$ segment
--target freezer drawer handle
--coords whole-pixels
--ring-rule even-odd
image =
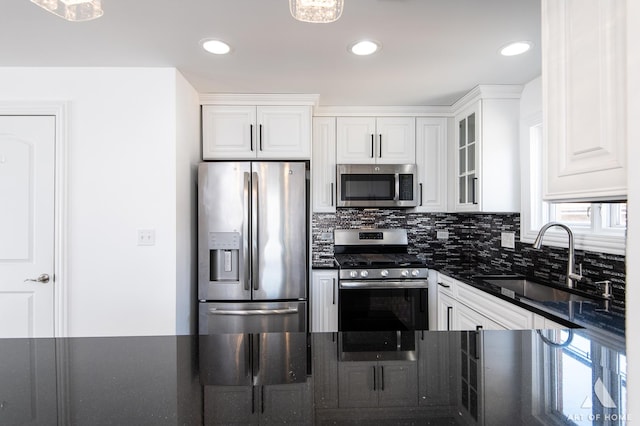
[[[222,309],[212,308],[208,311],[212,314],[221,315],[237,315],[241,316],[262,315],[275,315],[290,314],[294,314],[298,313],[298,308],[269,309],[242,310],[228,310]]]

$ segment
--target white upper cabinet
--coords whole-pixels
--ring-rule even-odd
[[[419,194],[417,212],[447,212],[447,118],[419,117],[416,121],[416,160],[418,176]]]
[[[313,124],[312,171],[312,207],[314,212],[323,213],[331,213],[336,211],[336,202],[335,198],[336,192],[336,117],[313,117]]]
[[[542,64],[544,133],[544,153],[545,165],[543,187],[543,198],[556,201],[595,201],[625,199],[627,194],[626,173],[627,156],[625,143],[626,115],[626,0],[542,0]]]
[[[337,164],[415,164],[415,144],[416,140],[415,117],[337,117]]]
[[[306,105],[298,106],[282,106],[278,105],[260,106],[230,105],[203,105],[202,110],[203,160],[232,159],[309,159],[311,154],[311,107]]]
[[[519,99],[522,86],[479,86],[460,101],[455,114],[455,135],[451,146],[454,162],[454,192],[453,209],[459,212],[518,212],[520,208],[520,169],[519,146]]]

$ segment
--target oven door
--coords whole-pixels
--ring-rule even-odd
[[[340,282],[339,299],[339,331],[387,331],[428,330],[428,290],[426,281],[418,280],[412,280],[406,283],[406,287],[390,286],[388,282],[382,281],[350,281],[344,280]]]

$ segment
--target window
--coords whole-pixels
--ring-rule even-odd
[[[548,423],[591,426],[593,424],[607,423],[605,419],[612,419],[611,424],[618,424],[618,420],[626,419],[627,407],[627,362],[625,354],[600,343],[596,340],[583,337],[572,331],[564,330],[560,331],[546,331],[556,336],[546,335],[547,339],[565,343],[557,347],[544,344],[543,349],[546,353],[542,359],[546,359],[544,370],[547,408],[545,407]]]
[[[561,222],[570,226],[575,238],[575,247],[579,249],[615,254],[625,255],[625,245],[627,208],[626,203],[547,203],[542,200],[542,135],[543,131],[541,114],[537,114],[523,122],[523,128],[528,130],[523,139],[522,151],[527,162],[523,160],[521,234],[521,242],[533,243],[540,228],[546,223],[552,221]],[[566,247],[567,235],[563,230],[551,228],[545,236],[544,245]]]

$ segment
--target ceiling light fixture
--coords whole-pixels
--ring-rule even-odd
[[[532,44],[527,41],[517,41],[519,42],[514,42],[507,45],[501,48],[500,53],[504,56],[513,56],[522,54],[526,52],[531,48]]]
[[[362,40],[349,45],[348,50],[352,53],[359,56],[363,56],[370,55],[380,50],[381,46],[380,43],[370,40]]]
[[[318,23],[328,23],[333,22],[339,19],[342,13],[343,7],[343,0],[289,0],[290,11],[292,16],[296,19],[303,22]]]
[[[31,0],[31,2],[60,17],[73,22],[92,20],[100,17],[104,14],[101,5],[101,0]]]
[[[225,42],[220,40],[214,39],[207,39],[202,42],[202,46],[207,52],[218,55],[222,55],[227,54],[231,51],[231,47]]]

